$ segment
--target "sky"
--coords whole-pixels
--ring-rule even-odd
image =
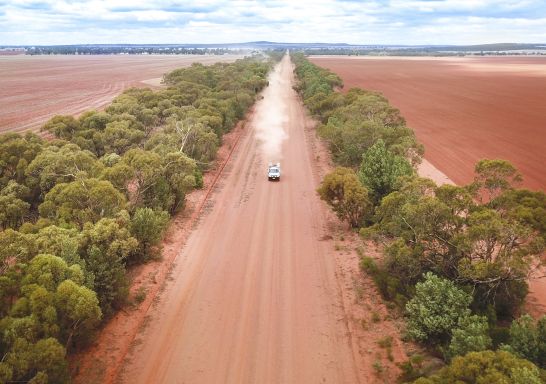
[[[507,1],[503,0],[305,0],[230,1],[218,0],[187,1],[135,0],[57,0],[0,0],[0,45],[108,44],[113,43],[172,44],[195,43],[231,43],[259,41],[314,43],[319,42],[333,43],[410,45],[433,44],[476,44],[505,42],[518,43],[546,43],[546,0]]]

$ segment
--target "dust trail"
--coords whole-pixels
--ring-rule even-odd
[[[256,123],[255,128],[256,136],[259,141],[262,154],[265,161],[274,163],[282,161],[282,144],[288,137],[284,127],[288,120],[287,117],[288,107],[286,98],[282,97],[287,93],[282,90],[290,85],[287,79],[283,78],[282,73],[283,67],[287,65],[289,59],[286,55],[281,62],[274,69],[269,76],[269,86],[263,91],[263,99],[256,105]]]

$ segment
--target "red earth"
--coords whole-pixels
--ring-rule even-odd
[[[14,56],[0,56],[0,132],[36,130],[51,117],[57,114],[77,115],[86,110],[103,108],[125,89],[131,87],[157,86],[163,74],[174,69],[188,66],[195,62],[210,64],[221,61],[226,62],[234,61],[242,56],[228,55],[221,56],[213,55],[84,55],[80,56],[72,55],[38,56],[18,55]]]
[[[392,105],[398,108],[425,147],[425,158],[442,171],[457,184],[472,182],[474,166],[477,161],[484,158],[497,158],[510,160],[524,175],[524,186],[534,190],[546,190],[546,107],[546,57],[499,57],[455,58],[339,57],[312,57],[311,61],[336,73],[343,79],[346,91],[353,86],[380,91],[387,97]]]

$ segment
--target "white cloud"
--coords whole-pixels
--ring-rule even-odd
[[[361,44],[466,44],[496,42],[546,42],[546,8],[540,0],[511,1],[507,0],[373,0],[366,1],[346,0],[331,1],[327,0],[270,0],[266,1],[224,0],[187,1],[103,0],[78,1],[62,0],[12,0],[0,3],[0,45],[104,43],[128,42],[135,43],[214,43],[262,40],[292,42],[343,42]]]

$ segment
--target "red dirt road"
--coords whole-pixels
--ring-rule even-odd
[[[533,57],[477,58],[392,58],[312,57],[311,61],[336,73],[344,80],[346,90],[356,86],[380,91],[398,108],[425,147],[425,158],[459,185],[472,181],[475,162],[483,158],[499,158],[511,161],[523,174],[525,187],[537,190],[546,190],[546,109],[545,105],[546,89],[546,58]]]
[[[306,143],[305,125],[309,123],[305,111],[292,87],[293,75],[289,59],[285,56],[280,68],[281,79],[277,96],[286,102],[286,119],[281,126],[289,137],[280,143],[283,173],[280,182],[268,182],[266,175],[267,161],[256,133],[263,122],[263,112],[271,102],[270,95],[266,92],[227,166],[207,213],[190,236],[173,269],[172,276],[123,370],[123,383],[359,383],[359,360],[354,354],[342,301],[340,284],[336,277],[336,261],[330,243],[320,240],[328,233],[324,206],[315,192],[319,179],[313,165],[314,153]]]
[[[205,64],[212,64],[219,61],[228,62],[234,61],[242,56],[206,56],[146,55],[46,56],[34,56],[18,55],[16,56],[0,56],[0,132],[15,131],[36,130],[55,114],[77,115],[86,110],[102,108],[126,88],[148,86],[157,84],[157,80],[166,72],[198,62]]]

